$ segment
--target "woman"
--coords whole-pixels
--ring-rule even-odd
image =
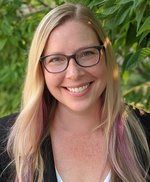
[[[74,182],[78,181],[93,182],[123,181],[128,182],[143,182],[148,180],[148,172],[150,164],[150,160],[148,144],[140,122],[144,125],[144,119],[139,115],[138,119],[134,111],[123,103],[120,93],[118,68],[113,53],[110,41],[103,31],[99,23],[88,9],[80,5],[64,4],[54,9],[47,14],[40,23],[33,38],[29,55],[29,59],[26,78],[24,86],[22,106],[20,114],[3,119],[7,126],[13,123],[8,138],[7,147],[7,153],[3,153],[4,159],[3,164],[2,181],[10,173],[15,176],[15,181],[23,182],[38,181],[38,182],[45,181]],[[8,152],[11,160],[7,157]],[[3,137],[7,136],[4,132]],[[7,170],[11,168],[11,172]],[[141,117],[142,119],[138,122]]]

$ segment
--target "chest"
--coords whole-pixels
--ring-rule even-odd
[[[110,169],[107,159],[107,150],[106,141],[103,136],[99,137],[95,137],[97,136],[91,137],[71,137],[61,136],[61,138],[56,137],[58,136],[53,136],[52,139],[52,144],[54,157],[55,165],[60,175],[65,182],[70,181],[74,182],[78,181],[89,182],[98,182],[104,179],[107,175]]]

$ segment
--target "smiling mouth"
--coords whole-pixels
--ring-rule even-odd
[[[69,88],[70,87],[65,88],[71,92],[76,93],[80,93],[84,91],[89,87],[90,83],[87,84],[79,87]]]

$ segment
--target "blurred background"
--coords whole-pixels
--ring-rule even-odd
[[[122,92],[125,102],[139,108],[150,112],[150,0],[86,0],[82,1],[74,0],[70,1],[60,0],[0,0],[0,116],[2,116],[19,111],[21,99],[21,93],[26,70],[26,66],[28,57],[28,52],[34,31],[36,27],[44,15],[54,7],[66,2],[81,3],[89,7],[96,15],[101,22],[104,28],[112,42],[113,46],[121,72],[121,84]]]

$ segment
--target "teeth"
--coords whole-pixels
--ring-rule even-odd
[[[79,93],[83,91],[88,88],[89,84],[88,82],[88,84],[81,87],[75,88],[67,88],[70,92]]]

